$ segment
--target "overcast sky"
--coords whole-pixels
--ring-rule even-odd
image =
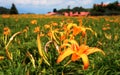
[[[0,6],[2,6],[10,9],[10,8],[13,2],[15,4],[17,9],[18,9],[19,13],[32,13],[41,14],[45,14],[45,13],[53,11],[54,8],[59,9],[63,8],[67,8],[69,4],[70,6],[70,8],[77,7],[75,6],[79,7],[81,6],[85,8],[92,8],[93,6],[93,4],[98,3],[100,4],[102,2],[106,3],[110,3],[115,1],[119,1],[120,3],[120,0],[0,0]]]

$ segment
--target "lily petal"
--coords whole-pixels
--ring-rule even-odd
[[[75,35],[75,36],[81,32],[81,27],[77,26],[78,27],[74,27],[73,30],[73,35]]]
[[[88,55],[96,52],[101,52],[104,56],[105,54],[101,49],[93,47],[91,47],[84,53]]]
[[[81,45],[80,45],[78,53],[80,55],[84,53],[86,53],[86,52],[89,48],[90,47],[84,44],[83,44]]]
[[[59,63],[66,57],[72,54],[73,52],[74,54],[73,50],[70,49],[72,48],[70,48],[66,49],[59,57],[58,56],[57,63]]]
[[[83,70],[84,68],[84,70],[88,68],[89,64],[88,56],[86,54],[82,54],[81,56],[84,66]]]
[[[72,55],[71,60],[74,61],[78,60],[79,58],[79,56],[75,53],[73,54]]]

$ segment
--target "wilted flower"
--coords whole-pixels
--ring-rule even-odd
[[[112,35],[110,34],[104,33],[104,36],[109,40],[113,39],[112,38]]]
[[[3,60],[4,58],[4,56],[0,56],[0,60]]]
[[[27,32],[29,29],[29,27],[27,25],[24,30],[23,31],[23,32]]]

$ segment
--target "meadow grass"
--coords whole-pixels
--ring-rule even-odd
[[[0,58],[2,55],[5,59],[0,59],[0,75],[63,75],[61,74],[68,75],[119,75],[120,73],[120,47],[120,21],[120,16],[98,16],[78,17],[73,17],[55,16],[35,15],[12,15],[5,17],[4,16],[6,15],[0,15]],[[91,35],[91,32],[87,31],[88,34],[87,43],[90,47],[97,47],[101,49],[105,52],[105,56],[99,53],[94,53],[93,55],[89,55],[90,64],[88,69],[87,70],[83,70],[82,68],[83,64],[81,60],[77,61],[71,63],[65,67],[62,65],[66,63],[66,61],[61,62],[63,63],[57,64],[56,62],[58,55],[55,49],[53,44],[50,44],[49,48],[48,49],[48,53],[49,59],[51,66],[46,65],[46,64],[40,56],[38,51],[36,39],[37,39],[37,35],[38,34],[34,33],[34,28],[38,26],[40,27],[41,32],[46,33],[49,31],[44,28],[44,25],[53,23],[57,23],[59,29],[59,25],[64,22],[71,22],[72,20],[72,23],[81,24],[79,21],[82,21],[83,26],[92,28],[97,34],[97,36]],[[6,53],[6,45],[14,33],[21,31],[25,30],[23,29],[26,29],[25,33],[19,34],[13,39],[8,48],[8,50],[12,58],[13,59],[9,59]],[[6,36],[8,37],[6,38],[3,34],[3,30],[5,27],[9,27],[10,31],[10,34]],[[42,46],[46,46],[45,45],[49,39],[48,37],[44,36],[45,37],[41,37],[42,45]],[[31,21],[36,19],[37,23],[32,24]],[[33,57],[35,62],[31,61]],[[69,58],[69,57],[65,59],[66,60],[70,59]]]

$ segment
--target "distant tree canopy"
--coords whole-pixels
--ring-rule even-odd
[[[10,9],[8,9],[4,7],[0,7],[0,14],[18,14],[18,11],[14,3],[13,3]]]
[[[104,4],[102,1],[101,4],[95,4],[94,3],[93,8],[91,8],[87,9],[80,6],[81,7],[76,6],[78,7],[74,7],[71,9],[69,4],[67,8],[57,10],[55,7],[53,10],[53,12],[63,13],[64,12],[70,12],[70,11],[74,12],[78,12],[78,13],[82,11],[86,11],[90,12],[91,15],[97,15],[95,16],[99,15],[97,16],[102,15],[120,15],[120,3],[117,1],[115,1],[115,2],[107,4]],[[18,14],[18,11],[14,3],[13,3],[10,9],[8,9],[4,7],[0,7],[0,14]]]
[[[18,14],[18,11],[14,3],[13,2],[11,9],[10,10],[10,14]]]
[[[65,9],[56,10],[60,13],[73,11],[71,12],[78,12],[78,13],[82,11],[87,11],[91,13],[91,15],[97,15],[95,16],[104,15],[120,15],[120,3],[117,1],[115,1],[115,2],[107,4],[104,4],[102,1],[101,4],[95,4],[94,3],[93,8],[91,8],[87,9],[80,6],[81,7],[73,7],[71,10],[69,5],[69,9],[68,7]]]
[[[94,4],[92,9],[91,10],[91,15],[120,15],[120,6],[118,1],[115,1],[115,2],[107,4],[108,5],[104,5],[104,3],[102,1],[100,5],[98,5]]]
[[[57,12],[57,9],[55,8],[54,7],[53,12]]]
[[[9,14],[9,9],[8,9],[4,7],[0,7],[0,14]]]
[[[90,10],[84,8],[80,6],[81,7],[75,7],[71,9],[69,8],[65,9],[61,9],[57,11],[60,13],[65,12],[71,12],[69,11],[75,12],[88,11]]]

